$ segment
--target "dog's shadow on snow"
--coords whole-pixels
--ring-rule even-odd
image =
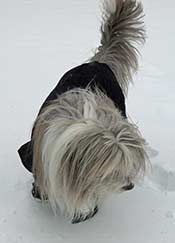
[[[167,170],[159,165],[157,164],[153,164],[150,171],[144,179],[143,184],[142,182],[138,185],[145,187],[145,186],[159,191],[166,192],[175,192],[175,171]],[[146,149],[148,155],[150,159],[154,158],[154,157],[158,156],[159,152],[149,146],[147,146]]]
[[[155,189],[164,192],[175,192],[175,171],[169,171],[158,165],[153,165],[152,168],[151,173],[145,178],[144,183],[144,184],[153,189]]]

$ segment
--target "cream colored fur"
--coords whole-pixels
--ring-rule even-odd
[[[38,118],[36,124],[34,131],[34,136],[38,136],[38,139],[34,140],[34,147],[40,148],[41,158],[35,158],[33,171],[37,171],[37,167],[42,168],[42,175],[38,184],[43,198],[46,194],[55,213],[58,207],[72,219],[75,212],[82,213],[86,216],[95,206],[100,204],[108,193],[114,191],[121,191],[123,186],[127,185],[128,181],[132,181],[137,176],[145,171],[146,155],[144,148],[145,141],[141,136],[136,126],[130,123],[125,119],[121,115],[112,102],[106,95],[97,89],[93,92],[88,88],[86,89],[75,89],[67,92],[58,97],[51,105],[47,106]],[[35,131],[43,137],[35,135]],[[46,128],[43,133],[43,127]],[[41,175],[41,171],[37,172]]]

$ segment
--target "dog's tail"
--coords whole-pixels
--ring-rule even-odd
[[[143,11],[142,4],[136,0],[105,0],[104,5],[103,19],[103,23],[101,29],[102,36],[101,40],[101,44],[98,48],[96,54],[92,57],[91,61],[97,61],[102,63],[106,63],[111,69],[114,73],[119,83],[125,94],[127,93],[128,87],[129,82],[132,81],[132,72],[136,72],[138,67],[138,53],[137,44],[144,43],[145,39],[145,35],[143,19]]]
[[[37,119],[35,125],[33,141],[34,150],[33,165],[33,172],[42,197],[47,197],[53,209],[60,208],[68,214],[70,218],[77,217],[85,217],[93,212],[94,208],[108,191],[116,190],[120,190],[141,171],[145,168],[145,158],[144,144],[145,142],[134,125],[123,119],[120,113],[116,108],[112,101],[104,94],[97,89],[93,92],[89,89],[75,89],[66,92],[58,97],[53,103],[47,106],[45,110]]]

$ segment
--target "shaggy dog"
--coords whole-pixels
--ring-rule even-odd
[[[137,45],[144,42],[145,38],[145,34],[143,26],[143,13],[142,4],[134,0],[106,0],[104,3],[103,20],[101,31],[101,44],[92,58],[88,62],[74,68],[66,73],[61,79],[57,85],[47,98],[41,108],[34,124],[30,141],[22,146],[18,151],[24,166],[33,173],[34,179],[33,188],[32,192],[34,197],[48,201],[55,213],[59,210],[71,219],[72,223],[77,223],[93,217],[97,212],[99,207],[109,193],[116,191],[120,192],[134,188],[133,181],[144,173],[147,161],[147,156],[145,150],[145,141],[142,137],[136,126],[130,122],[127,118],[125,106],[125,97],[127,93],[129,83],[132,79],[132,73],[137,71],[138,65],[138,54]]]

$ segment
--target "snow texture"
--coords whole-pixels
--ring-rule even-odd
[[[135,190],[118,195],[114,195],[106,201],[96,217],[82,224],[72,225],[62,216],[54,217],[49,207],[35,201],[30,194],[32,179],[31,175],[22,167],[16,151],[20,145],[29,139],[32,125],[39,108],[43,101],[62,75],[70,68],[80,64],[87,60],[99,43],[99,34],[100,18],[99,1],[95,0],[82,1],[78,0],[61,1],[55,0],[15,0],[0,0],[0,82],[1,86],[0,93],[1,115],[0,138],[0,182],[1,186],[0,215],[0,243],[75,243],[84,242],[99,243],[175,243],[175,132],[174,126],[175,122],[174,106],[175,102],[175,70],[174,66],[175,46],[174,10],[175,4],[173,0],[166,1],[162,0],[157,1],[147,0],[143,1],[146,15],[145,20],[148,38],[145,47],[141,50],[142,56],[140,60],[141,65],[138,74],[134,79],[134,86],[130,87],[127,103],[128,112],[131,119],[137,123],[149,144],[148,151],[150,155],[152,164],[152,170],[145,179],[136,186]]]

